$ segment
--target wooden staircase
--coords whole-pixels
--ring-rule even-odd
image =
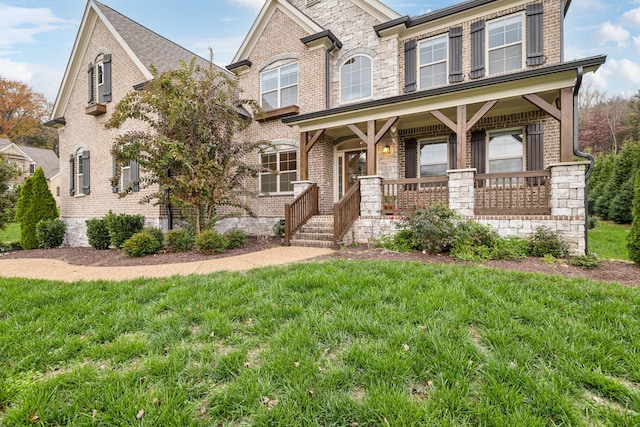
[[[314,215],[295,233],[290,242],[292,246],[331,248],[335,247],[334,236],[334,217],[331,215]]]

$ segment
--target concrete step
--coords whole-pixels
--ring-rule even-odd
[[[333,234],[333,227],[320,226],[312,225],[305,225],[300,229],[298,233],[308,233],[312,234],[316,233],[325,234]]]
[[[305,247],[328,248],[333,248],[334,246],[333,241],[319,240],[305,240],[291,239],[291,246]]]
[[[293,236],[293,240],[333,240],[333,232],[327,233],[315,233],[302,231],[297,233]]]

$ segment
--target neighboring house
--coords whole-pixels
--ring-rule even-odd
[[[0,153],[4,155],[5,161],[15,165],[21,171],[21,175],[12,183],[19,184],[23,183],[26,178],[33,175],[38,167],[42,168],[48,184],[48,187],[54,197],[59,207],[60,184],[59,169],[60,162],[58,157],[53,150],[17,145],[6,139],[0,138]]]
[[[51,120],[46,124],[58,128],[61,178],[61,217],[67,224],[66,243],[73,246],[88,246],[85,221],[91,218],[101,218],[111,210],[115,213],[144,214],[147,226],[168,227],[168,215],[164,207],[138,203],[153,189],[144,189],[121,199],[117,192],[140,174],[137,164],[115,165],[111,151],[113,141],[120,133],[142,129],[140,124],[128,122],[120,129],[106,129],[105,125],[119,100],[139,85],[152,79],[151,64],[161,72],[180,67],[180,61],[189,62],[196,55],[126,17],[97,1],[89,0],[87,4],[55,104]],[[116,168],[121,168],[120,181],[115,180]],[[206,60],[197,58],[203,64],[208,64]]]
[[[605,56],[563,61],[563,22],[571,2],[562,0],[472,0],[416,17],[401,16],[377,0],[267,0],[228,69],[237,75],[245,98],[259,99],[263,111],[255,113],[251,127],[238,137],[268,142],[253,160],[266,168],[256,180],[246,183],[262,195],[250,202],[257,217],[226,218],[217,225],[221,230],[239,226],[254,234],[270,233],[273,223],[286,216],[287,243],[309,245],[362,242],[394,230],[395,215],[412,207],[443,202],[466,218],[490,224],[502,234],[527,235],[543,224],[564,234],[577,254],[585,250],[585,161],[574,162],[577,118],[576,96],[584,73],[596,71],[605,61]],[[89,115],[113,107],[106,101],[90,102],[105,94],[91,82],[87,104],[87,79],[95,80],[97,63],[104,62],[103,76],[112,76],[102,55],[110,52],[113,64],[113,103],[134,85],[150,78],[117,22],[134,23],[101,4],[90,0],[53,115],[64,125],[60,134],[61,152],[73,156],[63,175],[84,161],[81,153],[91,151],[91,196],[62,194],[62,215],[68,222],[100,215],[108,208],[148,215],[162,225],[163,213],[110,194],[110,143],[117,134],[101,127],[110,114]],[[84,175],[70,180],[70,188],[82,190]],[[74,236],[84,233],[79,226],[72,229]],[[124,69],[116,75],[116,61]]]

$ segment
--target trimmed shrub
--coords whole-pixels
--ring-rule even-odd
[[[16,217],[20,224],[21,235],[20,244],[25,249],[33,249],[39,247],[39,242],[36,233],[36,226],[42,220],[58,218],[58,212],[55,200],[49,189],[43,170],[39,166],[36,170],[33,176],[27,180],[22,188],[16,211]]]
[[[375,243],[375,247],[383,248],[394,251],[403,252],[409,252],[414,250],[413,243],[413,239],[412,234],[410,230],[400,230],[394,235],[390,235],[386,234],[381,236],[379,240]]]
[[[145,228],[141,231],[143,232],[148,233],[155,237],[159,244],[161,248],[162,248],[164,240],[164,234],[162,230],[158,228],[154,227],[148,227],[150,228]]]
[[[595,216],[592,216],[588,217],[588,229],[595,229],[598,224],[598,218],[594,217]]]
[[[285,233],[285,219],[281,219],[275,223],[273,227],[273,234],[278,237],[284,237]]]
[[[213,229],[209,229],[204,231],[203,231],[196,237],[195,241],[195,245],[198,250],[206,254],[219,254],[224,252],[227,247],[227,242],[224,236]]]
[[[574,266],[581,267],[587,269],[596,268],[601,264],[601,260],[594,253],[590,253],[585,255],[573,257],[570,260],[570,264]]]
[[[464,221],[457,224],[453,234],[453,242],[451,250],[451,256],[457,259],[471,261],[491,259],[491,250],[499,238],[498,234],[488,225],[484,225],[474,221]]]
[[[227,249],[231,249],[240,248],[246,244],[248,240],[248,237],[245,231],[234,229],[236,230],[230,230],[224,233],[224,236],[227,242]]]
[[[563,258],[567,256],[569,252],[569,247],[565,240],[556,232],[546,227],[538,227],[535,232],[526,240],[528,241],[529,255],[536,257],[542,257],[549,255],[555,258]]]
[[[456,226],[455,221],[458,216],[453,210],[442,204],[437,204],[423,208],[418,207],[401,220],[397,225],[401,230],[408,230],[411,234],[411,243],[414,248],[418,250],[423,250],[429,253],[434,254],[449,250],[453,242],[453,234]]]
[[[63,242],[67,224],[58,218],[53,218],[55,219],[41,220],[36,226],[36,233],[39,245],[39,247],[46,249],[56,248],[61,246]]]
[[[631,229],[627,237],[627,247],[630,259],[636,264],[640,266],[640,169],[635,176],[635,189],[633,201],[633,220]]]
[[[491,251],[491,259],[497,259],[514,260],[527,258],[529,254],[528,249],[528,240],[515,236],[509,236],[507,237],[501,238],[496,241],[494,246]]]
[[[110,238],[108,227],[104,219],[91,219],[85,221],[87,229],[87,235],[90,246],[95,249],[100,250],[105,250],[109,248],[111,241],[111,236]]]
[[[145,218],[143,215],[115,214],[111,211],[104,217],[104,219],[108,228],[111,241],[111,245],[120,250],[123,244],[123,243],[135,234],[141,232],[144,226]]]
[[[136,233],[122,244],[122,251],[131,257],[140,257],[158,253],[162,248],[162,244],[158,239],[157,234],[150,229]]]
[[[194,239],[192,234],[188,230],[182,229],[174,229],[167,232],[164,237],[164,245],[168,251],[173,253],[180,252],[185,252],[190,250],[193,246]]]
[[[11,251],[22,250],[22,248],[19,241],[10,241],[8,242],[0,243],[0,250],[7,251]]]

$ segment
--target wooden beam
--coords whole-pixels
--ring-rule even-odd
[[[499,100],[493,100],[485,103],[467,123],[467,129],[469,129],[473,127],[489,110],[495,106],[498,101]]]
[[[573,158],[574,122],[578,118],[574,118],[573,100],[573,88],[561,88],[560,94],[561,108],[560,131],[560,162],[571,162]]]
[[[312,138],[308,141],[306,145],[306,148],[307,154],[313,146],[324,132],[325,130],[326,129],[321,129],[317,131],[316,131]]]
[[[528,94],[523,96],[523,98],[546,112],[560,122],[562,119],[562,112],[557,108],[553,105],[547,102],[542,98],[536,94]]]
[[[367,123],[367,141],[366,139],[367,147],[366,170],[367,175],[371,176],[376,174],[376,130],[376,120],[369,120]]]
[[[457,142],[457,150],[456,154],[457,162],[457,168],[462,169],[466,168],[466,136],[467,132],[466,109],[466,105],[457,105],[457,125],[456,130]]]
[[[444,124],[454,132],[457,132],[457,127],[456,123],[455,123],[438,110],[433,110],[429,111],[435,118]],[[466,116],[465,119],[466,121]]]
[[[307,132],[300,132],[299,136],[300,154],[300,180],[304,181],[308,180],[308,152],[307,148],[308,134]]]
[[[389,119],[375,136],[375,144],[377,144],[392,126],[396,123],[399,118],[398,116]]]
[[[350,124],[346,126],[364,142],[366,143],[367,139],[367,136],[358,128],[354,125],[352,124]]]

